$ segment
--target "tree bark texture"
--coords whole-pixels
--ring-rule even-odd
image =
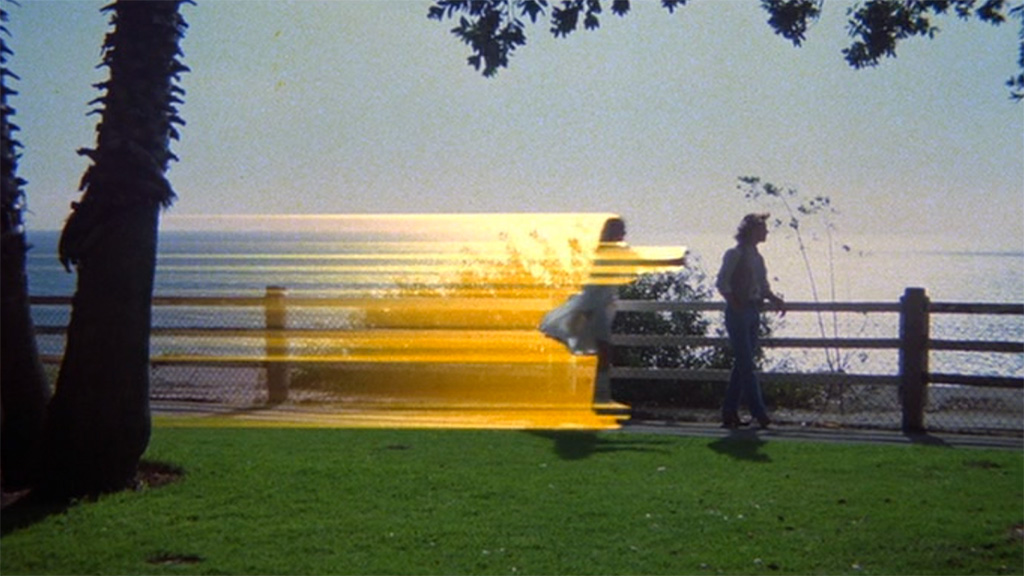
[[[38,353],[28,297],[28,286],[25,270],[26,246],[24,233],[9,233],[4,229],[2,243],[2,260],[0,269],[0,354],[2,358],[0,365],[0,469],[3,475],[3,484],[6,489],[27,487],[33,480],[34,464],[50,390]],[[3,214],[5,224],[9,215]]]
[[[96,239],[88,257],[79,262],[77,290],[74,296],[65,352],[55,395],[49,406],[46,432],[44,482],[50,491],[64,496],[115,491],[127,487],[134,479],[137,465],[148,444],[150,432],[149,383],[149,343],[159,206],[152,204],[136,206],[106,220],[107,231]]]
[[[15,110],[8,104],[8,96],[16,93],[8,87],[7,79],[17,77],[7,69],[7,56],[10,52],[6,42],[6,34],[0,34],[0,158],[0,358],[0,467],[5,488],[20,488],[30,484],[47,401],[50,393],[46,376],[39,358],[28,296],[28,281],[26,271],[26,254],[28,250],[22,215],[25,208],[23,186],[25,182],[17,176],[18,152],[19,144],[12,134],[18,129],[10,122]],[[7,22],[7,11],[0,9],[0,20]]]
[[[160,209],[170,204],[175,196],[164,175],[170,159],[169,140],[178,136],[172,125],[180,122],[175,106],[182,91],[172,83],[186,68],[177,61],[178,43],[185,25],[178,13],[179,1],[120,0],[111,6],[114,29],[106,38],[103,64],[110,69],[110,79],[99,86],[107,92],[95,102],[103,105],[96,149],[79,151],[94,161],[82,178],[83,195],[65,225],[60,242],[60,258],[67,268],[74,264],[78,275],[65,351],[54,396],[49,405],[43,444],[42,490],[64,497],[121,490],[133,483],[137,466],[148,444],[150,432],[149,385],[149,343]]]

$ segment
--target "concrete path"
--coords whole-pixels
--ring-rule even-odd
[[[943,446],[954,448],[988,448],[1024,451],[1024,438],[1009,436],[970,435],[937,433],[906,435],[897,431],[855,429],[849,428],[822,428],[779,425],[763,430],[756,427],[726,430],[709,423],[686,423],[648,420],[631,420],[624,422],[619,432],[624,433],[660,434],[723,439],[730,438],[738,440],[828,442],[904,445],[917,444]]]
[[[591,412],[572,412],[574,421],[569,422],[565,411],[527,410],[504,412],[487,411],[427,410],[354,409],[350,406],[333,409],[287,406],[245,409],[223,405],[158,402],[152,407],[159,426],[204,426],[208,418],[216,418],[220,427],[231,421],[240,426],[252,425],[293,427],[384,428],[395,427],[418,428],[585,429],[600,429],[602,433],[623,434],[639,433],[756,441],[790,441],[863,443],[897,445],[923,444],[961,448],[991,448],[1024,451],[1024,437],[1008,435],[973,435],[938,433],[907,435],[892,430],[818,427],[780,424],[763,431],[755,427],[727,431],[710,422],[699,423],[636,418],[621,420],[621,426],[616,425],[614,416],[597,417]]]

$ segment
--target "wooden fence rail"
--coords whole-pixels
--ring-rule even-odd
[[[929,384],[936,383],[995,388],[1024,389],[1024,378],[1012,376],[985,376],[929,372],[930,351],[955,351],[1024,354],[1024,341],[942,340],[930,338],[930,318],[934,314],[1005,315],[1024,316],[1024,304],[952,303],[931,303],[923,288],[907,288],[899,303],[787,303],[787,310],[793,312],[899,313],[899,334],[897,338],[764,338],[761,343],[766,348],[888,349],[899,351],[899,361],[895,375],[832,373],[802,373],[780,372],[765,373],[759,376],[765,383],[796,383],[825,386],[838,384],[898,386],[902,405],[902,428],[909,433],[925,430],[924,416]],[[683,381],[729,381],[728,370],[699,370],[617,367],[612,370],[612,378],[676,380]],[[684,336],[616,335],[612,343],[623,346],[728,346],[728,339]],[[621,301],[618,310],[635,312],[724,311],[724,303],[714,302],[694,303],[674,302]]]
[[[1024,354],[1024,342],[931,339],[929,327],[932,314],[994,315],[1024,316],[1024,304],[932,303],[922,288],[908,288],[898,303],[857,302],[787,303],[788,312],[837,312],[899,314],[899,335],[891,338],[765,338],[763,347],[801,349],[884,349],[900,351],[895,374],[808,373],[774,372],[761,375],[764,383],[795,383],[825,386],[839,384],[897,386],[902,405],[902,428],[908,432],[923,431],[929,383],[937,383],[984,387],[1023,389],[1024,378],[1010,375],[987,376],[929,372],[929,351]],[[393,300],[289,297],[283,287],[270,286],[263,297],[154,297],[154,308],[251,308],[262,313],[264,326],[257,328],[224,326],[202,327],[154,327],[153,336],[171,337],[180,336],[229,339],[256,338],[265,341],[260,354],[251,357],[204,355],[155,357],[152,364],[199,364],[225,366],[258,366],[266,368],[269,402],[280,402],[288,396],[288,366],[319,359],[294,355],[289,349],[289,341],[302,338],[329,338],[353,333],[346,330],[288,329],[288,311],[306,308],[333,308],[359,310],[385,307],[394,317],[387,330],[417,328],[404,322],[403,310],[421,309],[425,304],[436,308],[436,323],[428,329],[464,330],[502,310],[514,310],[530,321],[511,328],[526,332],[535,330],[531,322],[558,303],[548,298],[518,299],[475,298],[446,300],[434,298],[427,304],[414,298]],[[612,367],[612,378],[640,380],[728,381],[728,371],[657,368]],[[728,346],[725,338],[691,336],[618,334],[612,338],[615,345],[629,347],[672,346]],[[631,312],[722,311],[725,304],[717,302],[671,302],[620,300],[618,310]],[[31,297],[33,306],[70,306],[70,297]],[[67,326],[39,323],[37,333],[51,335],[63,334]],[[44,355],[44,361],[59,362],[59,355]]]

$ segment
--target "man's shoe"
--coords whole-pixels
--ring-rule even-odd
[[[744,421],[737,418],[733,419],[725,419],[721,427],[725,429],[737,429],[742,427],[746,427],[750,425],[750,421]]]
[[[768,429],[771,423],[771,421],[766,415],[765,417],[757,418],[758,423],[761,429]]]

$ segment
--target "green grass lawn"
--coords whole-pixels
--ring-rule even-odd
[[[1024,520],[1024,468],[1020,452],[917,446],[887,446],[744,441],[614,433],[414,430],[193,428],[157,427],[146,459],[173,463],[185,469],[185,478],[175,484],[83,502],[25,528],[11,530],[7,514],[0,553],[0,570],[4,574],[768,574],[1022,574],[1021,524]]]

